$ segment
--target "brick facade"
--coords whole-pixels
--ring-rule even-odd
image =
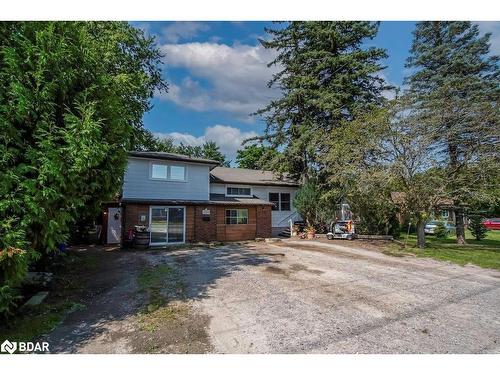
[[[257,237],[271,237],[271,206],[256,206],[198,205],[191,206],[187,206],[185,211],[186,219],[185,238],[186,242],[234,241],[255,239]],[[149,225],[149,205],[141,204],[127,204],[122,206],[122,218],[123,238],[126,239],[128,230],[136,225]],[[243,208],[248,209],[248,224],[226,225],[225,221],[226,209],[240,209]],[[209,210],[210,214],[203,214],[203,210]],[[141,222],[141,218],[146,220]]]

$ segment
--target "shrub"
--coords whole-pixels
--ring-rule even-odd
[[[446,238],[448,235],[449,234],[444,222],[440,221],[441,222],[438,222],[436,227],[434,231],[436,238]]]
[[[5,319],[13,314],[13,310],[16,308],[18,300],[20,299],[17,289],[15,287],[19,284],[26,274],[28,260],[26,251],[16,248],[10,247],[0,251],[0,317]]]
[[[470,217],[470,219],[469,228],[468,228],[477,241],[479,241],[484,238],[486,237],[487,229],[483,223],[483,217],[479,215],[474,215]]]

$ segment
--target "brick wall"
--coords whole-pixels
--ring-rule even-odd
[[[147,205],[127,204],[122,207],[122,213],[124,220],[122,224],[123,226],[123,238],[126,239],[129,228],[133,229],[135,225],[144,225],[149,226],[149,206]],[[145,216],[145,221],[140,221],[141,216]]]
[[[217,224],[216,220],[218,211],[216,206],[210,205],[205,206],[194,206],[194,234],[193,239],[194,237],[195,242],[208,242],[216,240],[217,236]],[[203,215],[202,210],[210,210],[210,215],[206,215],[209,221],[203,220]]]
[[[256,233],[256,237],[263,238],[267,238],[271,237],[272,231],[272,215],[271,206],[256,206],[256,220],[257,224]]]
[[[206,206],[186,206],[186,242],[234,241],[253,239],[257,237],[271,237],[271,206],[222,206],[208,205]],[[129,228],[133,228],[136,225],[149,225],[149,205],[131,204],[127,204],[122,207],[123,224],[123,235],[125,239]],[[249,217],[248,224],[232,225],[226,225],[225,220],[225,211],[229,208],[244,208],[248,209]],[[204,221],[202,211],[205,209],[210,210],[209,221]],[[141,215],[144,215],[146,221],[140,222]]]

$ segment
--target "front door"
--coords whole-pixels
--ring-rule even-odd
[[[113,244],[120,243],[121,229],[121,215],[120,208],[116,207],[108,207],[107,228],[107,244]]]
[[[150,217],[151,245],[159,245],[181,243],[185,242],[185,208],[177,206],[152,206]]]

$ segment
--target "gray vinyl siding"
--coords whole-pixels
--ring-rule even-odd
[[[294,187],[267,186],[259,185],[247,185],[212,183],[210,185],[210,192],[217,194],[226,194],[226,186],[240,186],[251,187],[251,193],[261,199],[269,202],[269,192],[284,193],[290,193],[291,203],[291,211],[272,211],[272,227],[288,227],[288,219],[296,220],[300,220],[300,215],[297,214],[293,203],[298,188]],[[296,213],[294,216],[293,213]]]
[[[150,164],[152,160],[139,158],[129,158],[127,168],[124,176],[123,191],[123,198],[128,199],[134,198],[139,199],[150,199],[209,200],[209,166],[200,164],[178,162],[156,161],[154,162],[176,165],[181,165],[186,167],[186,182],[156,180],[150,179]]]

